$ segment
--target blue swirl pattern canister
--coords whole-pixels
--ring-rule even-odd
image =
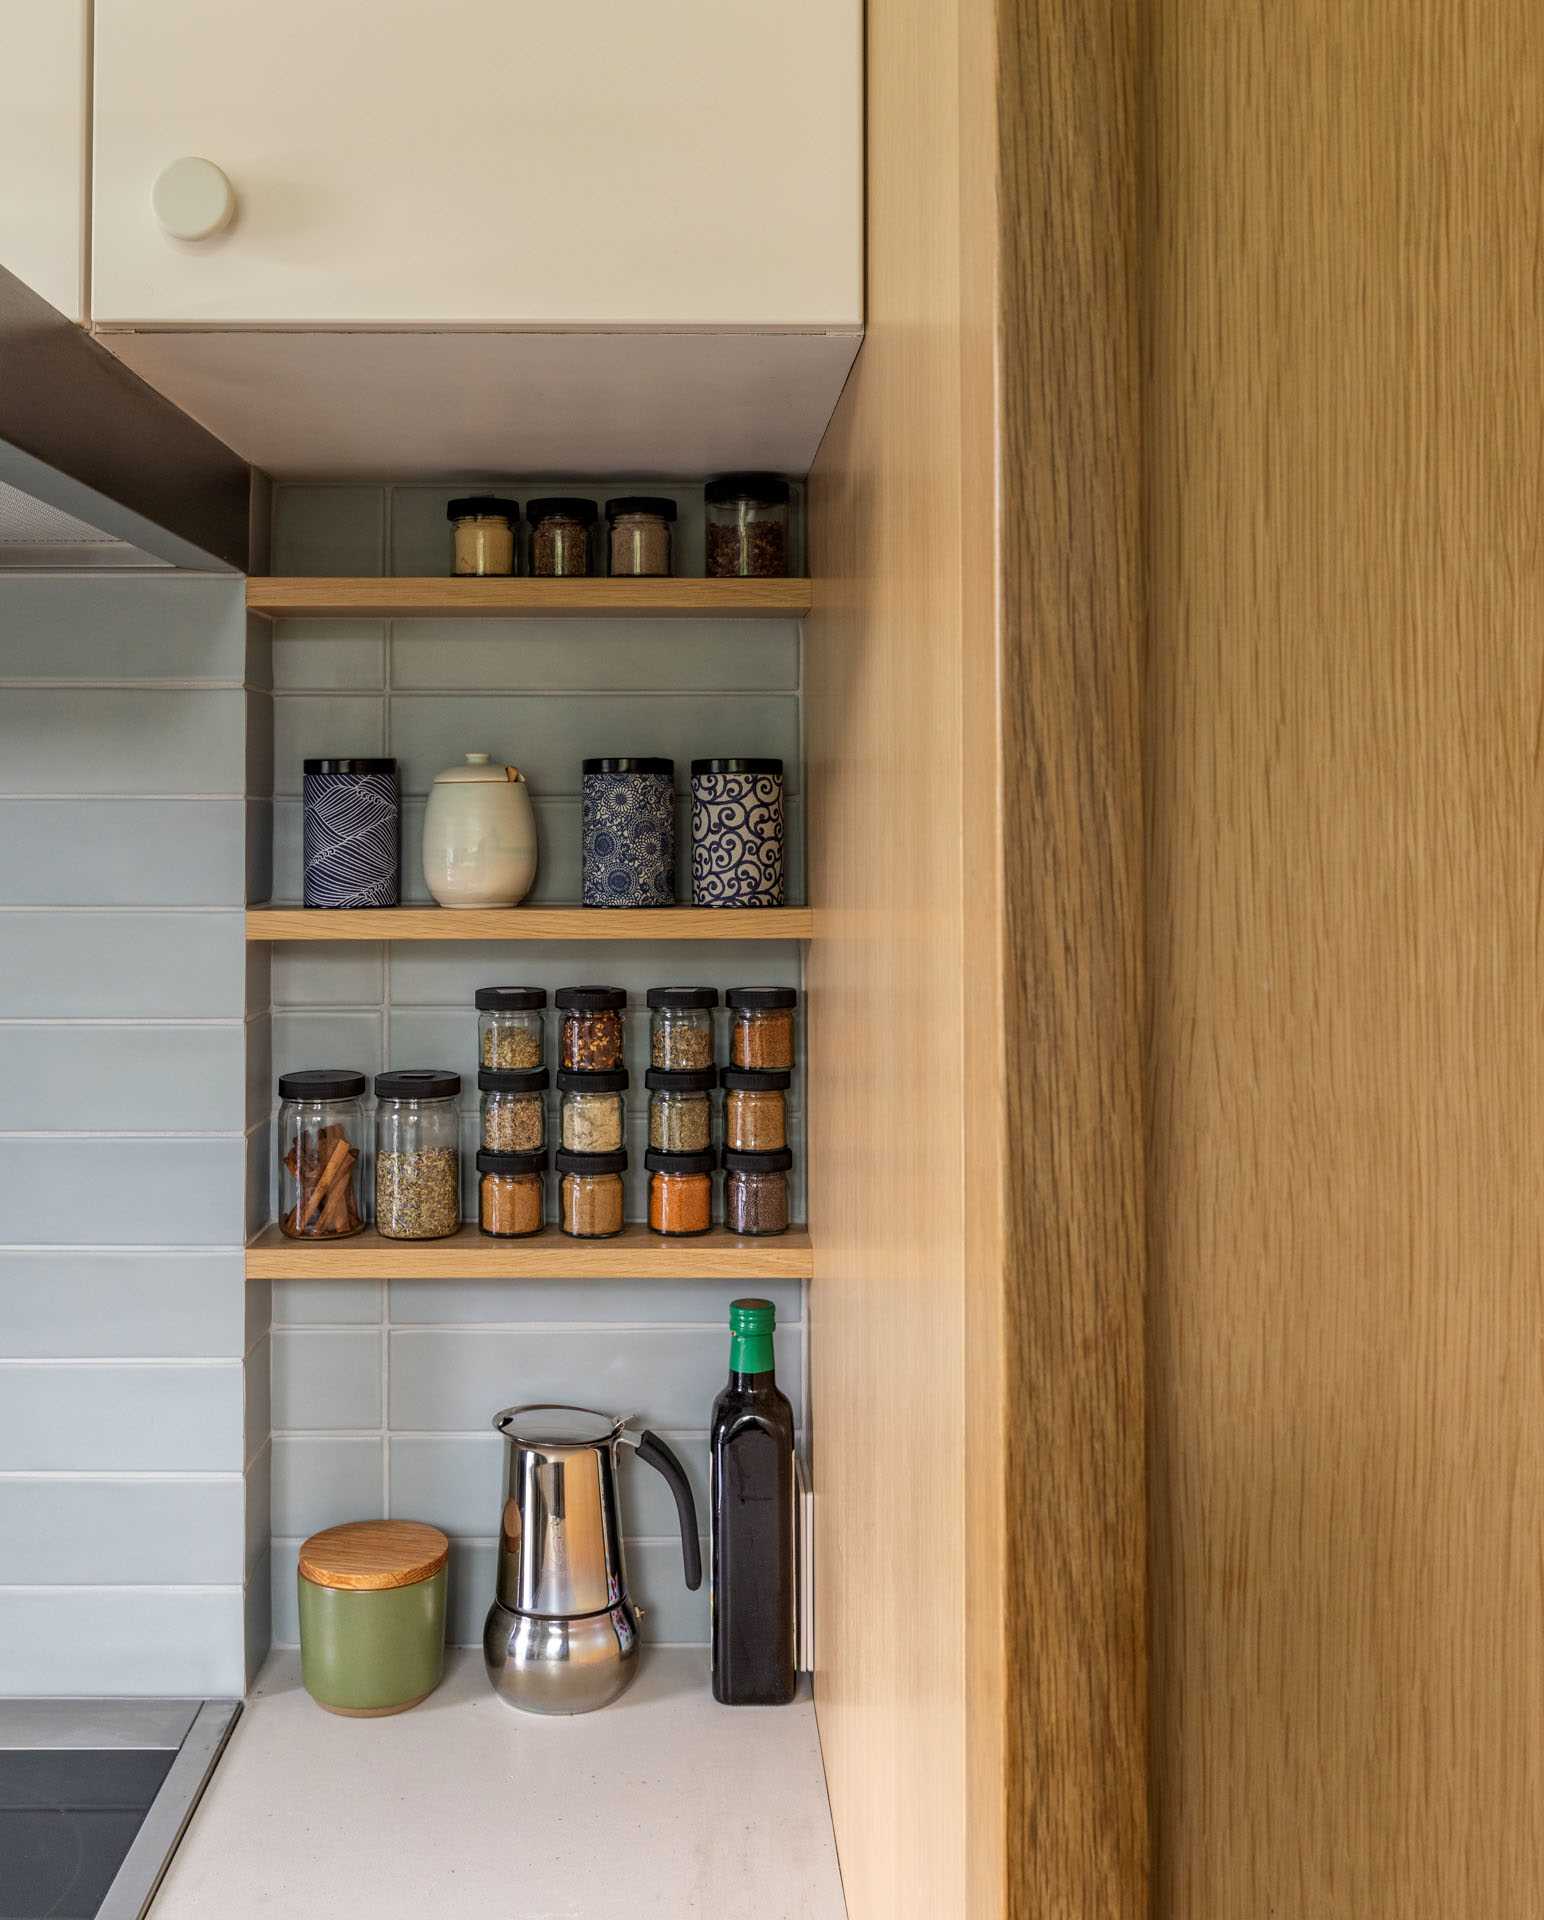
[[[675,828],[674,763],[667,758],[587,758],[582,765],[582,900],[586,907],[655,908],[675,905]]]
[[[394,907],[399,904],[400,812],[396,760],[388,758],[328,758],[303,761],[303,905],[308,908],[339,909]]]
[[[784,767],[780,758],[715,758],[692,761],[692,850],[693,902],[698,907],[781,907],[784,903]]]

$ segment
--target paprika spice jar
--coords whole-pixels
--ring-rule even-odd
[[[490,1237],[527,1237],[542,1231],[545,1217],[544,1175],[548,1160],[545,1152],[498,1152],[480,1149],[475,1158],[479,1176],[478,1222],[481,1233]]]
[[[644,1161],[649,1172],[648,1223],[651,1230],[664,1236],[685,1237],[706,1234],[712,1226],[712,1174],[716,1159],[711,1152],[675,1154],[649,1150]]]

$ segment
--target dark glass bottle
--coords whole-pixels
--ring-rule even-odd
[[[796,1677],[795,1590],[794,1424],[791,1404],[776,1386],[773,1354],[774,1306],[763,1299],[736,1300],[730,1307],[731,1349],[729,1383],[715,1400],[711,1432],[712,1601],[712,1676],[715,1699],[724,1704],[767,1705],[788,1703],[794,1698]]]

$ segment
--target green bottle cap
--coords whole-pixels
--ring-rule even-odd
[[[749,1298],[734,1301],[730,1306],[729,1321],[732,1336],[730,1362],[731,1371],[744,1374],[771,1373],[774,1368],[773,1334],[775,1325],[775,1306],[765,1299]]]

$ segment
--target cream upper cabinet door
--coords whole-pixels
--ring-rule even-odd
[[[586,4],[496,0],[96,0],[93,317],[100,325],[223,325],[854,326],[861,321],[861,0],[586,0]],[[221,226],[223,174],[235,209]]]
[[[0,264],[72,320],[83,318],[86,73],[85,0],[0,0]]]

